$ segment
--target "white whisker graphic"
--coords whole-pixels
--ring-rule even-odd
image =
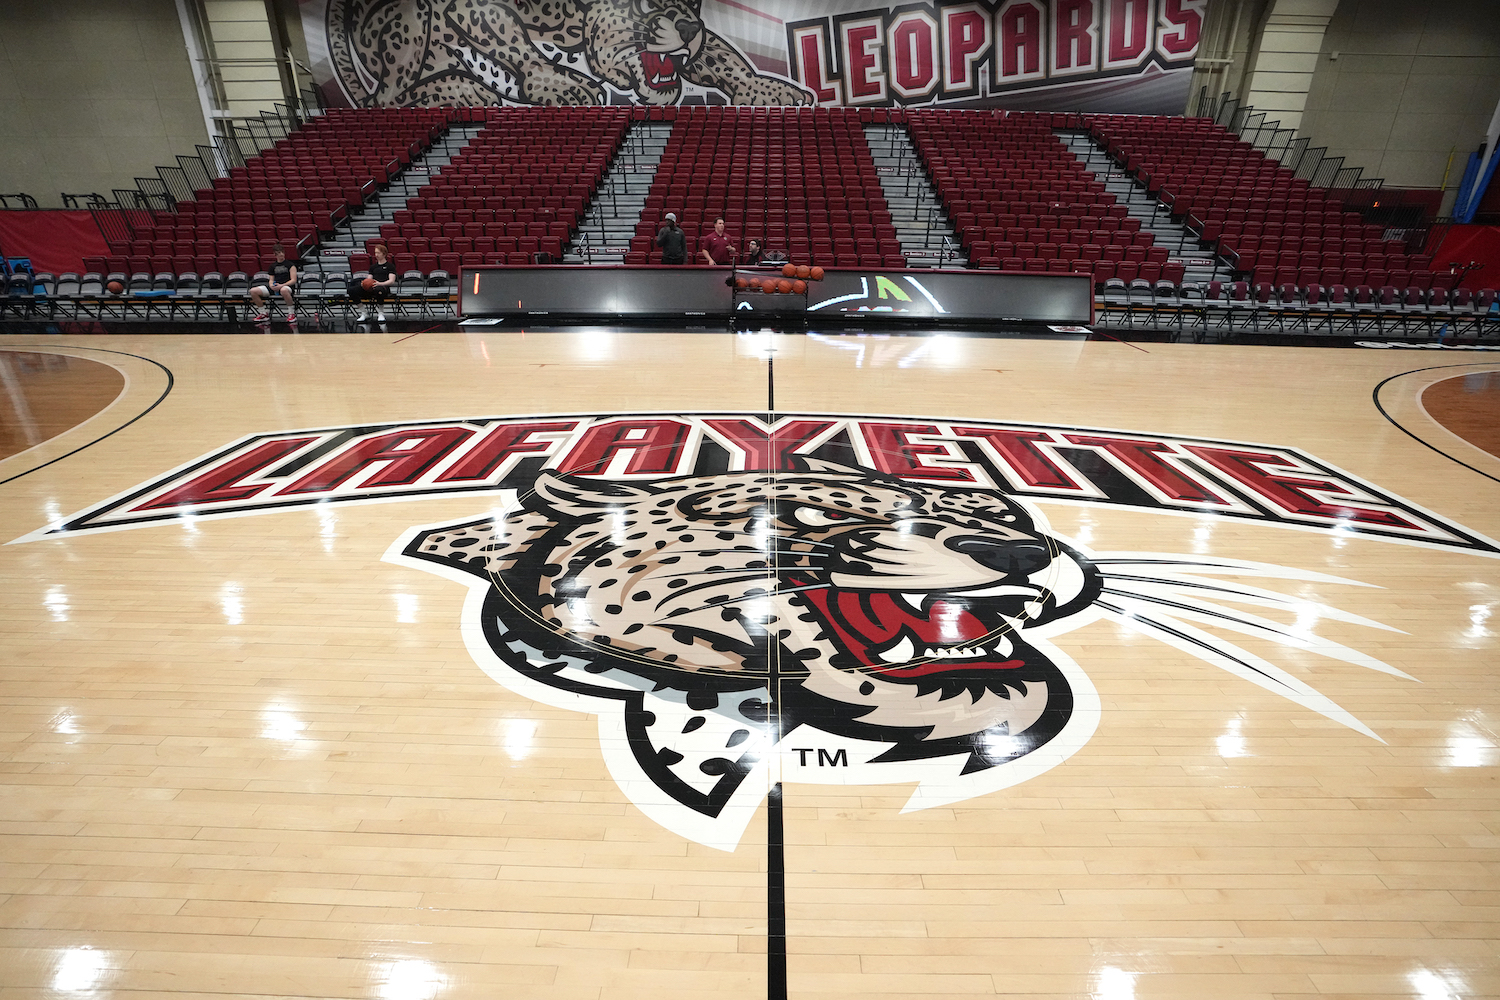
[[[1163,642],[1373,738],[1382,739],[1366,725],[1309,684],[1267,660],[1201,626],[1226,630],[1409,680],[1417,680],[1404,671],[1317,633],[1315,624],[1321,619],[1400,633],[1398,629],[1322,603],[1221,578],[1207,581],[1195,577],[1242,576],[1365,587],[1372,585],[1315,572],[1268,564],[1219,558],[1204,560],[1145,553],[1100,553],[1091,559],[1105,582],[1096,605],[1109,619]],[[1298,616],[1291,625],[1245,611],[1243,605],[1267,608]]]

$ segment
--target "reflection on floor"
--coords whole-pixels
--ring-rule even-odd
[[[124,379],[118,371],[106,364],[65,355],[26,351],[0,351],[0,410],[7,417],[0,421],[0,460],[41,443],[85,421],[113,402],[124,387]]]

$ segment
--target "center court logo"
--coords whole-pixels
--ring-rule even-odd
[[[1050,529],[1038,499],[1242,518],[1495,555],[1495,544],[1292,449],[1070,428],[871,418],[708,414],[504,419],[353,428],[254,436],[31,537],[128,527],[172,518],[233,516],[316,502],[367,502],[466,492],[487,496],[473,517],[406,531],[386,558],[466,584],[463,636],[475,660],[502,685],[533,700],[597,715],[605,761],[630,800],[660,824],[700,843],[732,850],[773,780],[916,785],[907,809],[949,804],[1015,784],[1059,764],[1086,743],[1099,721],[1099,699],[1085,671],[1055,644],[1056,637],[1102,617],[1132,628],[1376,739],[1372,731],[1302,679],[1222,636],[1227,631],[1407,678],[1400,670],[1285,621],[1314,618],[1385,629],[1383,625],[1258,585],[1265,580],[1358,584],[1293,568],[1165,553],[1097,552]]]

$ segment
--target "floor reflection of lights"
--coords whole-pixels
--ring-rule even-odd
[[[101,981],[107,968],[107,953],[85,946],[65,949],[59,958],[53,979],[53,989],[62,993],[76,994],[93,992]]]
[[[1094,996],[1095,1000],[1134,1000],[1136,975],[1113,966],[1105,966],[1098,974]]]
[[[381,1000],[434,1000],[446,984],[446,979],[432,963],[417,959],[403,959],[386,963],[377,974],[377,984]]]

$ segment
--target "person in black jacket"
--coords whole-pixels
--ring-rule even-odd
[[[367,322],[370,318],[370,309],[366,302],[373,299],[376,303],[376,314],[377,322],[383,323],[387,320],[382,307],[391,287],[397,282],[394,268],[388,260],[387,249],[384,244],[375,244],[371,249],[374,258],[369,266],[370,277],[374,279],[375,285],[368,290],[363,287],[362,279],[349,281],[347,288],[350,301],[362,303],[357,322]]]
[[[662,249],[662,264],[684,265],[686,258],[686,240],[684,231],[677,225],[677,219],[675,213],[666,213],[664,222],[655,239],[655,245]]]

